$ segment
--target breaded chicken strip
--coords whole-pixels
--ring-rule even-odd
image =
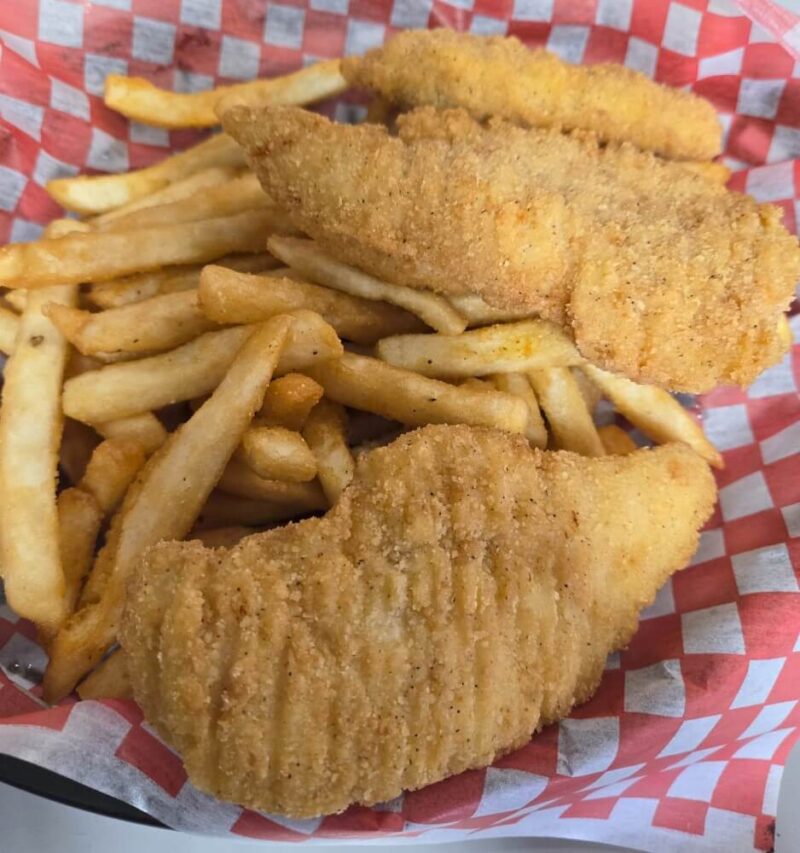
[[[721,127],[711,104],[689,93],[655,83],[639,73],[616,64],[574,66],[543,50],[529,50],[515,38],[489,37],[438,29],[404,31],[364,56],[343,59],[342,72],[351,85],[372,89],[389,101],[403,108],[430,105],[438,108],[463,107],[480,121],[494,115],[524,126],[592,130],[603,141],[627,141],[670,158],[703,160],[713,158],[721,151]]]
[[[352,803],[372,804],[489,762],[524,743],[544,724],[561,718],[596,690],[608,652],[626,644],[636,629],[638,614],[671,573],[682,567],[696,548],[698,530],[711,511],[716,490],[707,465],[687,447],[670,445],[621,457],[591,458],[532,450],[525,440],[480,428],[428,426],[360,457],[354,481],[328,515],[249,537],[231,551],[207,549],[196,542],[160,544],[150,551],[132,581],[122,637],[136,698],[150,723],[181,753],[192,782],[212,795],[252,807],[300,817],[340,811]]]
[[[484,128],[462,111],[417,110],[400,118],[398,138],[377,125],[344,126],[298,108],[276,107],[261,111],[235,110],[225,115],[225,129],[243,145],[267,192],[288,212],[293,224],[316,239],[330,254],[389,281],[451,294],[477,293],[493,306],[538,314],[567,328],[584,357],[613,371],[675,390],[703,392],[722,382],[745,385],[780,358],[786,347],[775,331],[780,317],[791,299],[800,268],[797,240],[782,227],[779,208],[763,205],[628,144],[600,146],[590,134],[564,135],[552,130],[523,129],[493,120]]]

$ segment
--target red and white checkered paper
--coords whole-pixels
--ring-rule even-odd
[[[291,821],[216,802],[190,786],[178,757],[149,730],[135,704],[111,701],[43,707],[36,683],[46,660],[31,626],[0,607],[0,751],[33,761],[141,807],[172,827],[211,833],[295,841],[384,836],[411,841],[518,835],[584,838],[662,851],[767,849],[771,846],[778,787],[787,753],[800,736],[800,343],[747,391],[723,388],[700,400],[707,432],[725,455],[726,469],[718,475],[721,501],[692,563],[662,590],[628,649],[612,656],[596,698],[487,770],[471,771],[375,809],[357,808],[318,821]],[[284,71],[315,59],[362,51],[379,44],[399,28],[445,25],[474,32],[512,34],[577,62],[617,61],[712,100],[726,130],[725,160],[737,170],[731,186],[781,206],[792,230],[800,211],[800,63],[800,19],[769,2],[715,0],[369,0],[32,0],[0,3],[0,241],[31,239],[58,210],[42,188],[49,178],[91,169],[114,170],[147,165],[195,138],[128,122],[102,106],[102,81],[109,71],[146,76],[161,85],[186,91]],[[357,115],[358,104],[339,108],[339,117]],[[800,314],[791,323],[800,341]]]

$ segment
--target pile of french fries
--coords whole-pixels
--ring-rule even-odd
[[[123,655],[115,647],[128,575],[147,548],[162,540],[196,538],[213,547],[227,547],[260,528],[328,510],[351,481],[357,454],[408,429],[432,423],[463,423],[523,434],[531,444],[592,455],[629,453],[636,445],[618,425],[596,426],[592,413],[603,396],[635,427],[655,442],[683,441],[716,466],[721,459],[691,416],[666,391],[637,384],[588,364],[561,330],[535,317],[510,315],[470,295],[451,298],[378,280],[334,259],[297,231],[262,190],[233,140],[221,133],[150,168],[123,174],[53,180],[47,189],[61,205],[82,217],[53,221],[40,241],[0,248],[0,349],[6,356],[0,425],[0,568],[11,607],[37,624],[50,657],[43,695],[55,702],[76,688],[82,697],[126,696],[129,690]],[[344,83],[335,62],[318,64],[292,75],[187,96],[159,91],[143,80],[109,77],[105,101],[129,117],[165,127],[210,127],[232,103],[308,103],[342,92]]]

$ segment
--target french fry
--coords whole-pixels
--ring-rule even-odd
[[[77,693],[82,700],[117,699],[133,699],[133,694],[126,663],[125,655],[122,649],[117,649],[102,661],[77,687]]]
[[[233,526],[228,527],[212,528],[204,530],[195,530],[186,536],[187,541],[198,540],[207,548],[233,548],[244,538],[259,532],[259,527]]]
[[[7,601],[20,616],[30,619],[48,630],[58,626],[66,615],[65,580],[59,549],[59,534],[56,489],[63,418],[60,403],[62,381],[68,353],[68,343],[40,309],[49,301],[73,306],[77,300],[77,286],[53,286],[28,295],[25,309],[19,320],[15,350],[5,363],[0,426],[0,557]],[[60,224],[53,224],[46,233],[60,233]]]
[[[233,215],[257,208],[269,208],[274,210],[276,217],[280,215],[272,201],[263,190],[255,174],[247,172],[216,186],[206,188],[191,196],[155,206],[148,206],[108,222],[98,229],[104,231],[120,231],[132,229],[148,228]],[[286,228],[292,230],[287,223]]]
[[[640,385],[624,377],[607,372],[587,363],[582,368],[628,421],[657,443],[680,442],[687,444],[714,467],[722,468],[724,464],[721,455],[705,436],[701,427],[678,401],[667,392],[654,386]]]
[[[316,476],[317,468],[314,456],[300,433],[280,427],[271,426],[251,426],[245,433],[242,440],[242,456],[247,465],[261,477],[296,482],[303,482],[311,480]]]
[[[197,263],[209,261],[231,252],[256,251],[262,247],[265,233],[281,224],[281,216],[269,209],[258,209],[227,217],[137,230],[130,232],[93,232],[68,235],[57,240],[47,239],[26,243],[10,244],[0,248],[0,278],[7,287],[41,288],[62,281],[67,284],[98,281],[175,264]]]
[[[152,412],[144,412],[140,414],[105,422],[94,424],[94,429],[104,438],[114,440],[130,440],[136,442],[148,456],[161,447],[167,438],[167,432],[164,426]]]
[[[278,426],[299,432],[303,427],[310,412],[323,396],[323,388],[311,378],[298,373],[290,373],[271,382],[264,399],[261,410],[257,414],[257,424],[264,426]]]
[[[372,343],[387,335],[424,328],[411,314],[385,303],[373,302],[313,284],[274,274],[265,276],[250,275],[209,264],[202,270],[198,292],[200,307],[206,317],[221,324],[254,322],[284,312],[303,308],[316,311],[333,326],[342,338],[363,343]]]
[[[637,446],[628,433],[616,424],[610,424],[597,428],[606,453],[610,455],[626,455],[636,450]]]
[[[307,368],[306,372],[323,386],[326,397],[343,405],[369,412],[412,426],[421,426],[431,423],[463,423],[479,426],[493,427],[516,433],[524,433],[528,423],[528,406],[519,398],[496,390],[479,391],[455,386],[396,367],[366,356],[345,353],[341,358],[318,363]]]
[[[83,354],[101,357],[106,354],[149,354],[175,348],[219,326],[201,312],[198,304],[197,291],[186,291],[158,295],[146,300],[96,313],[56,304],[45,305],[44,312],[75,347]]]
[[[226,374],[206,404],[175,432],[147,463],[135,485],[130,488],[122,507],[116,516],[104,548],[106,565],[110,566],[99,600],[84,606],[70,617],[54,638],[43,683],[46,700],[56,701],[69,693],[81,678],[101,660],[105,652],[115,641],[125,596],[125,586],[132,568],[147,548],[164,539],[181,539],[189,532],[262,400],[292,322],[291,317],[279,316],[249,330]]]
[[[562,366],[543,370],[529,371],[528,376],[540,405],[544,413],[558,449],[568,450],[587,456],[604,456],[605,450],[577,382],[570,369]]]
[[[480,296],[471,294],[451,295],[446,298],[459,314],[465,318],[470,328],[505,322],[531,318],[530,311],[494,307],[488,304]]]
[[[156,410],[165,406],[210,393],[222,379],[240,346],[251,331],[251,327],[240,326],[205,334],[172,351],[134,361],[112,364],[69,380],[64,384],[63,407],[66,415],[89,424],[100,423]],[[293,312],[293,323],[277,369],[280,374],[305,369],[316,361],[339,357],[343,350],[335,331],[312,311]]]
[[[231,166],[216,166],[192,174],[187,177],[166,185],[159,190],[92,218],[89,223],[96,229],[103,230],[117,221],[137,212],[153,207],[172,204],[233,179],[241,174],[241,170]]]
[[[255,500],[289,504],[295,506],[303,506],[308,511],[326,509],[328,505],[318,483],[314,482],[291,482],[261,477],[246,464],[234,456],[229,462],[217,483],[217,487],[220,491],[236,496]]]
[[[140,443],[132,439],[110,438],[100,443],[95,449],[79,484],[81,489],[94,497],[101,510],[107,515],[115,511],[136,475],[145,462],[147,454]]]
[[[14,353],[16,337],[19,326],[19,317],[12,311],[4,307],[0,306],[0,352],[9,355]]]
[[[339,59],[318,63],[282,77],[264,79],[192,93],[178,93],[160,89],[145,79],[111,74],[106,78],[104,97],[106,105],[131,119],[155,126],[169,128],[210,127],[220,123],[216,109],[224,111],[234,105],[245,104],[252,106],[273,104],[304,105],[338,95],[348,87],[339,70]]]
[[[579,368],[573,367],[571,371],[578,385],[580,391],[584,399],[587,408],[592,415],[594,413],[603,396],[599,387]]]
[[[244,168],[246,164],[242,150],[234,140],[226,134],[221,133],[149,167],[140,170],[117,174],[60,178],[49,181],[46,187],[49,194],[64,208],[83,214],[104,213],[150,195],[168,185],[211,167],[225,167]]]
[[[77,485],[82,478],[95,447],[99,444],[100,439],[96,431],[85,424],[67,417],[64,422],[61,440],[59,466],[70,485]]]
[[[97,540],[105,514],[94,496],[81,488],[72,487],[60,492],[57,502],[59,533],[59,548],[65,583],[65,599],[67,615],[72,612],[78,599],[81,586],[92,564]]]
[[[3,299],[18,315],[24,311],[27,298],[27,291],[23,290],[12,290],[4,294]]]
[[[559,328],[543,320],[525,320],[517,322],[496,325],[469,331],[457,336],[435,334],[421,335],[402,335],[385,338],[376,345],[376,352],[379,358],[392,365],[427,376],[452,379],[480,376],[496,373],[521,372],[545,367],[566,366],[580,363],[582,359],[573,345]]]
[[[530,382],[524,374],[518,373],[506,373],[504,374],[494,374],[491,378],[492,384],[499,390],[522,398],[528,406],[528,421],[525,434],[528,439],[533,445],[543,449],[547,447],[547,431],[540,411],[539,404]]]
[[[341,493],[354,478],[355,464],[346,440],[347,422],[346,414],[342,406],[323,398],[311,412],[303,430],[303,435],[316,461],[318,477],[326,498],[331,505],[335,504]]]
[[[302,275],[319,284],[363,299],[390,303],[406,310],[420,318],[424,323],[442,334],[458,335],[466,329],[468,323],[445,298],[430,292],[388,283],[338,261],[328,255],[312,241],[282,236],[274,235],[269,238],[267,246],[270,252]]]
[[[249,526],[268,525],[307,515],[327,507],[318,505],[318,501],[291,503],[287,501],[279,501],[255,500],[232,495],[215,490],[208,499],[200,515],[196,529],[200,531],[225,526],[241,524]]]

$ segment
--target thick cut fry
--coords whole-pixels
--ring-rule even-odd
[[[42,305],[51,301],[73,306],[77,298],[77,287],[60,286],[29,293],[25,310],[20,319],[15,352],[5,364],[0,423],[0,558],[8,603],[17,613],[49,630],[56,627],[66,615],[65,582],[59,551],[56,494],[60,441],[63,427],[60,396],[68,345],[63,336],[41,312]]]
[[[160,89],[145,79],[112,74],[106,78],[104,97],[105,104],[129,118],[148,124],[168,128],[209,127],[219,124],[217,109],[224,111],[231,106],[242,104],[253,106],[276,104],[304,105],[338,95],[348,87],[339,70],[339,60],[331,60],[313,65],[282,77],[264,79],[192,93],[178,93]]]
[[[261,477],[245,463],[235,457],[230,460],[218,481],[217,488],[225,493],[248,499],[303,506],[310,510],[324,510],[328,505],[318,483],[314,482],[291,482]]]
[[[265,234],[271,229],[280,226],[280,216],[273,210],[253,210],[233,216],[133,231],[128,233],[108,232],[94,232],[69,235],[57,240],[48,239],[28,243],[8,245],[0,249],[0,279],[9,287],[39,288],[63,281],[68,284],[98,281],[175,264],[198,263],[215,259],[230,252],[256,251],[262,247]]]
[[[117,649],[100,663],[77,687],[77,693],[82,700],[100,699],[129,699],[133,698],[131,685],[127,669],[125,655],[121,649]]]
[[[654,386],[639,385],[624,377],[607,372],[586,363],[582,368],[624,417],[656,443],[681,442],[687,444],[714,467],[722,468],[724,463],[721,455],[705,436],[701,427],[678,401],[667,392]]]
[[[321,285],[368,300],[387,302],[409,311],[438,332],[453,335],[459,334],[467,328],[467,320],[454,309],[448,300],[431,292],[388,283],[338,261],[320,249],[313,241],[274,235],[268,239],[268,248],[270,252],[302,275]]]
[[[140,414],[114,420],[94,424],[94,429],[106,439],[123,440],[130,440],[136,442],[143,450],[146,455],[150,455],[163,445],[167,438],[167,432],[164,426],[152,412],[144,412]]]
[[[280,427],[251,426],[244,435],[242,441],[242,451],[244,460],[251,469],[263,478],[300,482],[312,480],[318,471],[314,456],[300,433]]]
[[[480,295],[454,295],[446,297],[450,303],[460,315],[466,318],[469,327],[477,327],[516,320],[526,319],[531,316],[531,312],[526,309],[500,308],[489,305]]]
[[[243,151],[232,138],[221,133],[152,166],[136,171],[117,174],[54,179],[47,183],[47,191],[63,208],[83,214],[103,213],[150,195],[168,185],[211,167],[227,167],[242,168],[246,166]]]
[[[111,438],[100,443],[95,449],[80,483],[80,488],[92,495],[105,514],[111,514],[122,500],[129,486],[145,462],[147,453],[139,442],[131,439]]]
[[[59,547],[65,582],[65,598],[67,614],[72,613],[78,598],[83,581],[90,569],[94,557],[96,544],[105,513],[93,496],[80,488],[73,487],[64,490],[58,495],[57,504],[59,531]]]
[[[528,379],[523,373],[506,373],[504,374],[496,374],[491,377],[492,382],[498,390],[520,397],[525,401],[528,407],[528,421],[525,434],[528,439],[533,445],[544,449],[547,444],[547,433],[536,396]]]
[[[169,352],[135,361],[113,364],[68,380],[64,385],[63,402],[64,412],[70,417],[92,424],[128,417],[207,394],[215,388],[225,374],[239,348],[252,329],[241,326],[208,333],[183,346]],[[316,314],[308,311],[293,312],[293,323],[277,369],[280,374],[305,369],[315,362],[338,357],[344,351],[335,331]]]
[[[230,548],[235,546],[245,537],[260,532],[259,527],[235,526],[227,526],[229,527],[212,528],[204,530],[195,530],[186,536],[186,541],[197,540],[207,547],[212,548]]]
[[[528,406],[519,398],[493,389],[481,391],[458,387],[399,368],[369,357],[346,353],[341,358],[313,365],[305,371],[323,386],[326,395],[334,401],[347,406],[376,414],[412,426],[440,423],[464,423],[479,426],[487,426],[517,433],[524,433],[528,423]]]
[[[323,388],[311,378],[297,373],[290,373],[271,383],[265,395],[264,402],[258,416],[259,424],[265,426],[280,426],[290,430],[301,431],[310,412],[323,396]]]
[[[342,492],[354,478],[355,464],[347,443],[347,416],[342,406],[323,398],[311,412],[303,430],[303,435],[316,460],[319,481],[330,505],[334,505]]]
[[[9,291],[3,295],[4,301],[10,305],[13,310],[19,314],[23,312],[24,310],[27,298],[27,291],[23,290],[19,290],[15,291]]]
[[[587,408],[592,415],[595,411],[603,396],[601,390],[580,368],[574,367],[570,369],[584,398]]]
[[[569,368],[558,367],[542,370],[529,371],[528,376],[544,413],[558,449],[574,451],[586,456],[600,456],[605,454],[603,445],[577,382]]]
[[[95,447],[99,444],[100,439],[96,431],[85,424],[70,418],[65,417],[61,440],[59,466],[69,485],[76,486],[82,478]]]
[[[13,353],[15,346],[16,337],[19,326],[19,317],[12,311],[4,307],[0,306],[0,352],[9,355]]]
[[[134,213],[156,206],[168,205],[194,195],[202,191],[231,180],[241,174],[241,170],[234,167],[219,166],[203,170],[165,186],[161,189],[91,219],[90,223],[95,229],[103,230],[113,225],[115,221],[125,218]]]
[[[208,499],[198,519],[197,530],[204,530],[229,525],[243,524],[249,526],[268,525],[307,515],[325,508],[318,506],[317,500],[311,503],[301,501],[299,502],[256,500],[240,497],[215,490]]]
[[[341,337],[355,342],[372,344],[382,337],[413,329],[420,331],[425,327],[412,315],[387,303],[371,301],[309,283],[278,275],[258,276],[237,272],[214,265],[204,267],[200,277],[199,296],[200,308],[209,319],[222,324],[255,322],[280,313],[303,308],[316,311],[333,326]]]
[[[180,292],[158,295],[146,300],[117,308],[95,313],[56,304],[45,306],[45,313],[82,354],[100,356],[119,353],[136,354],[153,353],[175,348],[213,329],[218,328],[218,324],[210,320],[202,313],[198,304],[197,291],[188,290]]]
[[[216,186],[205,188],[193,195],[167,203],[147,207],[111,221],[98,230],[120,231],[141,228],[149,228],[165,225],[234,215],[251,209],[268,207],[275,210],[274,205],[261,187],[257,177],[252,173],[245,173]]]
[[[262,400],[292,322],[290,317],[280,316],[247,331],[243,342],[224,378],[206,404],[174,433],[143,469],[139,480],[130,490],[117,516],[101,556],[110,569],[98,602],[84,605],[67,621],[53,640],[49,664],[44,679],[44,693],[48,701],[56,701],[69,693],[80,679],[99,662],[106,651],[115,641],[124,601],[127,578],[132,568],[147,548],[164,539],[181,539],[188,533]]]
[[[509,372],[518,372],[545,367],[579,364],[582,360],[574,346],[556,326],[542,320],[525,320],[512,323],[500,324],[466,332],[457,336],[435,335],[404,335],[382,339],[377,345],[376,354],[383,360],[395,366],[429,376],[443,378],[459,378]]]
[[[636,450],[637,446],[628,433],[616,424],[610,424],[597,428],[604,448],[607,455],[625,455]]]

